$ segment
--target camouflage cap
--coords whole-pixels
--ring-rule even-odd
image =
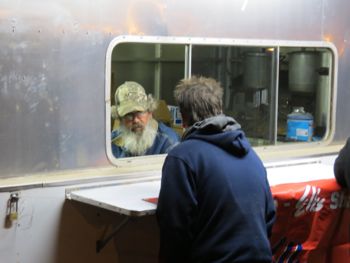
[[[144,88],[136,82],[131,81],[127,81],[118,87],[115,93],[115,100],[118,116],[122,117],[131,112],[138,111],[145,111],[149,110],[149,99],[145,92]]]

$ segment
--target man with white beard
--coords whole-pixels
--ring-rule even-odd
[[[131,81],[127,81],[118,87],[115,93],[115,101],[116,105],[112,108],[112,115],[119,120],[120,125],[117,130],[113,130],[111,135],[112,143],[112,151],[115,158],[160,154],[166,153],[176,145],[179,141],[179,137],[175,131],[161,122],[156,121],[151,114],[157,108],[157,103],[150,94],[147,96],[143,87],[138,83]]]

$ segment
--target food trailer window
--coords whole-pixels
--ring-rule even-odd
[[[159,108],[154,113],[154,117],[168,126],[181,135],[183,131],[181,125],[181,119],[173,97],[173,89],[181,79],[193,75],[200,75],[217,79],[224,89],[224,113],[233,117],[240,123],[251,143],[254,147],[263,146],[298,145],[304,147],[310,143],[321,143],[327,141],[332,134],[333,120],[333,100],[337,55],[335,48],[332,44],[323,42],[293,42],[218,39],[197,39],[142,37],[126,37],[114,39],[109,47],[107,57],[106,86],[107,138],[106,145],[110,158],[114,159],[109,148],[111,143],[109,133],[118,128],[119,122],[111,114],[110,108],[115,104],[114,95],[117,87],[126,81],[136,81],[144,87],[147,94],[151,94],[161,102]]]

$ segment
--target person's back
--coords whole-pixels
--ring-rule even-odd
[[[249,144],[239,126],[233,119],[224,115],[217,115],[196,123],[187,130],[181,143],[169,152],[163,167],[163,173],[157,213],[161,236],[161,257],[167,262],[215,263],[222,262],[271,262],[272,258],[269,237],[275,217],[275,209],[264,166]]]
[[[166,189],[168,198],[181,197],[178,201],[184,207],[184,211],[173,210],[169,215],[164,215],[176,225],[180,223],[188,226],[181,235],[186,236],[186,240],[182,239],[181,244],[173,244],[172,239],[168,237],[167,244],[178,248],[176,254],[168,257],[173,257],[172,262],[212,262],[271,262],[271,251],[268,236],[272,226],[274,215],[273,204],[264,166],[246,140],[242,131],[236,130],[223,132],[209,133],[204,129],[198,129],[191,134],[168,154],[165,170],[178,169],[172,177],[168,176],[166,180],[171,181],[172,187]],[[162,199],[158,209],[162,214],[162,207],[167,205],[168,201]],[[182,169],[190,171],[190,177],[184,178],[189,173],[184,173]],[[183,223],[184,217],[189,216],[188,221]],[[189,184],[182,184],[185,180]]]

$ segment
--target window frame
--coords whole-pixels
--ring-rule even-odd
[[[327,126],[324,137],[321,141],[280,144],[267,145],[261,146],[255,146],[261,152],[270,152],[289,150],[296,150],[305,148],[325,146],[329,144],[332,140],[335,132],[335,120],[337,85],[338,53],[334,43],[323,41],[297,41],[275,40],[249,39],[210,38],[188,37],[132,36],[118,36],[111,41],[107,49],[106,56],[105,81],[105,101],[106,143],[106,153],[109,160],[113,165],[120,167],[127,167],[131,164],[134,166],[142,166],[146,165],[151,169],[159,169],[164,161],[166,154],[158,155],[121,158],[115,158],[112,153],[111,146],[111,92],[112,54],[114,49],[118,44],[125,43],[166,44],[177,44],[185,46],[185,60],[191,61],[191,51],[193,45],[224,46],[264,47],[269,46],[277,48],[277,57],[279,56],[280,48],[290,47],[301,48],[299,47],[312,48],[326,48],[331,51],[332,61],[332,66],[329,73],[331,77],[330,82],[329,114],[326,122]],[[276,79],[274,80],[275,88],[275,127],[274,132],[277,133],[278,103],[278,92],[279,74],[276,74]],[[185,63],[185,77],[191,76],[191,63]],[[279,73],[279,62],[275,71]]]

